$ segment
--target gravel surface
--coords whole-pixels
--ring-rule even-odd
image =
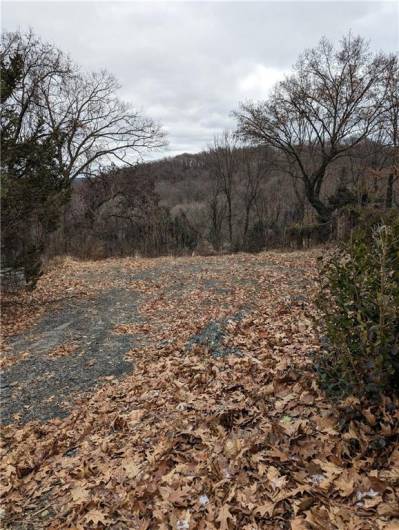
[[[2,410],[1,420],[5,423],[17,422],[25,423],[31,420],[44,420],[65,416],[76,398],[113,378],[120,378],[134,370],[134,365],[126,354],[133,348],[138,349],[152,339],[145,333],[128,332],[124,334],[115,333],[115,326],[126,323],[140,326],[153,323],[154,315],[139,310],[147,302],[161,296],[176,304],[196,288],[204,295],[202,313],[212,302],[212,296],[218,296],[221,301],[220,306],[224,311],[229,311],[228,296],[232,294],[237,283],[253,287],[254,281],[246,265],[245,257],[234,258],[234,267],[239,261],[242,273],[237,281],[226,274],[226,267],[233,263],[229,257],[215,258],[152,260],[150,266],[139,272],[119,267],[117,261],[112,261],[100,270],[82,267],[77,273],[80,279],[90,285],[109,285],[114,286],[101,288],[93,296],[66,300],[49,310],[27,331],[11,338],[8,342],[10,349],[4,355],[18,356],[18,361],[4,370],[0,383]],[[228,318],[211,320],[187,341],[187,352],[198,344],[204,346],[214,355],[239,354],[239,351],[226,348],[223,343],[226,325],[229,319],[238,321],[243,318],[251,304],[239,311],[232,311]],[[274,266],[260,260],[256,265],[257,270],[267,271],[268,267]],[[72,345],[71,351],[60,355],[54,352],[66,345]],[[134,290],[135,281],[149,286],[148,290]],[[162,314],[156,318],[162,325]],[[167,338],[157,343],[160,348]],[[295,270],[296,277],[300,271]]]
[[[85,392],[95,387],[102,378],[111,376],[120,377],[133,368],[132,363],[124,359],[125,353],[135,345],[135,337],[131,335],[119,335],[112,332],[116,324],[127,319],[139,321],[137,310],[138,296],[131,292],[120,289],[113,289],[92,300],[77,300],[72,303],[68,303],[47,314],[30,330],[29,334],[15,337],[11,342],[12,353],[29,352],[27,356],[4,371],[1,381],[2,401],[2,421],[7,423],[13,421],[14,415],[23,422],[34,419],[45,420],[66,414],[71,395],[78,392]],[[72,342],[76,346],[76,350],[64,356],[55,357],[50,354],[58,347]]]

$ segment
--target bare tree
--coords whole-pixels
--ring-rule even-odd
[[[42,103],[40,97],[40,91],[43,84],[61,85],[65,76],[73,76],[73,66],[68,57],[50,44],[43,42],[31,30],[25,34],[19,32],[2,34],[0,56],[2,73],[1,94],[2,111],[1,120],[2,132],[15,142],[33,138],[41,139],[50,132],[44,129]]]
[[[230,245],[233,245],[233,203],[234,181],[238,166],[239,160],[237,146],[237,138],[232,134],[228,132],[224,132],[222,136],[214,139],[214,144],[208,151],[211,174],[216,180],[218,184],[218,188],[225,197],[227,208],[227,218],[229,238]]]
[[[240,175],[240,179],[242,187],[242,200],[244,207],[244,218],[242,234],[242,238],[244,246],[246,245],[251,215],[252,211],[255,209],[256,201],[260,194],[262,182],[263,182],[267,173],[270,172],[272,164],[272,155],[271,150],[263,148],[262,149],[245,146],[239,150]]]
[[[332,211],[330,205],[322,199],[321,190],[329,168],[334,161],[347,153],[364,139],[373,135],[378,128],[383,111],[383,102],[388,89],[381,83],[387,64],[381,55],[371,56],[368,46],[362,38],[349,35],[342,40],[337,50],[324,37],[316,48],[308,50],[299,58],[292,75],[277,84],[270,98],[265,102],[243,104],[235,115],[238,121],[238,130],[242,136],[254,142],[265,143],[279,149],[295,166],[297,178],[302,179],[306,196],[318,215],[320,222],[329,222]]]
[[[44,104],[46,125],[50,131],[63,136],[64,142],[58,153],[58,161],[65,178],[72,180],[78,176],[89,176],[97,172],[99,164],[109,163],[113,160],[129,164],[136,163],[144,151],[160,147],[165,144],[164,137],[159,126],[140,112],[131,108],[130,104],[121,101],[117,96],[117,91],[120,87],[114,77],[105,70],[98,73],[86,74],[79,73],[64,79],[62,84],[55,86],[50,82],[41,85],[41,93]]]
[[[86,74],[80,71],[66,55],[52,45],[43,42],[31,32],[25,33],[5,33],[2,38],[1,61],[5,64],[16,58],[20,58],[21,74],[7,101],[5,110],[9,109],[14,111],[18,117],[16,126],[14,117],[12,122],[14,141],[21,141],[24,136],[34,134],[41,139],[50,135],[57,143],[57,159],[60,175],[67,181],[73,180],[78,176],[89,176],[96,172],[100,165],[107,165],[113,160],[131,164],[136,162],[146,150],[158,148],[165,144],[165,138],[159,125],[129,104],[120,100],[117,93],[120,86],[114,77],[106,71]],[[2,122],[2,129],[12,125]]]
[[[215,249],[219,250],[222,243],[222,228],[226,213],[226,202],[224,196],[221,195],[221,191],[219,187],[219,181],[212,179],[209,194],[207,198],[207,208],[209,213],[210,225],[210,239]]]

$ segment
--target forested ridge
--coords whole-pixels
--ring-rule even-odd
[[[226,203],[222,187],[222,178],[216,175],[211,151],[194,154],[185,154],[124,169],[115,169],[88,182],[78,181],[74,186],[71,201],[66,210],[61,229],[54,236],[51,254],[63,253],[92,258],[137,254],[150,256],[199,252],[257,251],[269,248],[298,248],[307,247],[345,236],[351,225],[339,233],[341,224],[362,211],[371,215],[386,210],[392,169],[381,144],[366,140],[349,156],[337,161],[330,172],[322,193],[332,210],[332,219],[325,234],[320,229],[316,214],[308,202],[300,184],[285,172],[283,161],[279,153],[272,149],[244,147],[236,148],[237,163],[231,183],[232,213],[232,237],[230,241]],[[399,179],[394,178],[389,206],[397,209]]]
[[[381,212],[398,207],[398,60],[395,54],[373,53],[365,39],[347,34],[336,46],[323,37],[317,46],[302,53],[288,75],[276,85],[266,100],[243,103],[232,110],[236,121],[236,130],[220,132],[201,153],[184,155],[143,163],[145,156],[164,147],[167,139],[161,125],[119,98],[119,82],[107,71],[85,72],[60,50],[30,33],[4,33],[2,48],[2,257],[7,266],[23,266],[28,281],[34,281],[46,256],[69,253],[82,257],[100,257],[141,254],[149,256],[203,252],[257,251],[275,247],[303,247],[335,240],[347,235],[361,218],[371,210]]]

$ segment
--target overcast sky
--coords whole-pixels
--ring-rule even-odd
[[[340,1],[336,2],[127,2],[104,1],[100,2],[2,2],[2,28],[7,30],[26,29],[30,27],[43,38],[54,43],[85,68],[92,70],[106,68],[116,76],[122,85],[121,96],[143,110],[150,116],[163,124],[169,138],[168,151],[157,156],[200,151],[212,141],[213,136],[225,129],[235,126],[230,114],[242,100],[263,98],[272,84],[287,72],[301,51],[316,44],[323,34],[335,42],[350,29],[370,40],[372,47],[377,50],[397,51],[399,36],[399,2]]]

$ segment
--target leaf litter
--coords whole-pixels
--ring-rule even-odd
[[[4,427],[3,432],[2,459],[2,519],[4,528],[97,529],[246,529],[306,529],[393,530],[399,528],[399,452],[398,441],[399,401],[385,396],[380,404],[361,402],[352,396],[338,403],[330,402],[319,388],[309,353],[320,347],[312,321],[316,252],[300,252],[196,258],[154,260],[169,272],[158,278],[151,278],[151,259],[97,264],[110,284],[121,281],[112,277],[113,267],[148,269],[148,281],[140,279],[139,289],[146,295],[139,310],[145,319],[146,342],[128,352],[135,370],[120,381],[111,380],[89,396],[81,397],[66,418]],[[214,322],[225,323],[219,338],[227,355],[214,355],[210,341],[193,341]],[[228,288],[200,289],[200,281],[221,281]],[[137,332],[134,323],[120,322],[117,333]],[[85,286],[82,275],[78,281],[80,293],[92,292],[92,286]],[[87,268],[91,265],[74,263],[73,268]],[[244,310],[239,319],[229,318]],[[134,288],[135,279],[124,286]],[[175,294],[183,284],[181,296]]]

